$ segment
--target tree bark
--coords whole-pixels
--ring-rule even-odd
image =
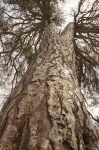
[[[8,99],[4,105],[1,112],[0,123],[0,150],[92,150],[90,149],[98,150],[98,134],[93,126],[85,105],[83,96],[81,93],[79,85],[77,80],[75,66],[75,57],[73,41],[74,31],[74,26],[71,22],[65,29],[60,36],[54,23],[51,23],[46,29],[42,40],[40,48],[40,52],[37,57],[36,61],[30,65],[27,71],[22,79],[11,93]]]

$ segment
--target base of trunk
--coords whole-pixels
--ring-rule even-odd
[[[0,126],[1,132],[0,137],[0,150],[85,150],[94,149],[99,150],[95,147],[98,141],[98,136],[94,128],[92,127],[90,119],[84,104],[84,99],[82,95],[79,90],[73,90],[74,88],[72,86],[71,90],[75,91],[70,94],[64,90],[67,85],[67,81],[59,77],[49,77],[49,81],[43,82],[39,81],[33,82],[28,86],[28,94],[24,92],[12,100],[9,101],[10,105],[7,106],[4,111],[0,120]]]

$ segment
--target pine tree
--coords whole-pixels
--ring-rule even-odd
[[[88,11],[81,11],[81,7],[83,6],[84,0],[80,0],[78,11],[74,16],[74,23],[69,23],[60,35],[56,26],[60,21],[58,5],[58,1],[54,0],[32,0],[28,1],[26,0],[18,1],[4,0],[5,5],[2,9],[1,26],[0,32],[1,36],[1,44],[3,49],[0,53],[1,55],[1,59],[5,60],[3,65],[10,70],[11,67],[15,69],[14,81],[20,77],[19,75],[21,72],[21,79],[12,91],[2,108],[0,120],[0,150],[65,150],[92,150],[90,149],[99,150],[99,137],[97,132],[91,121],[91,119],[85,105],[85,100],[81,92],[80,87],[81,83],[87,86],[96,86],[95,81],[93,84],[94,79],[98,79],[94,76],[92,71],[98,64],[98,50],[97,52],[98,44],[98,23],[97,24],[98,16],[98,1],[96,0]],[[12,14],[7,14],[7,5],[13,10]],[[28,64],[26,73],[21,70]],[[93,51],[96,55],[91,57]],[[97,57],[96,60],[92,57]],[[88,82],[85,81],[87,77]],[[81,45],[77,42],[80,41]]]

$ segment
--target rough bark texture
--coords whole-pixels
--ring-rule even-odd
[[[66,28],[60,36],[58,33],[56,27],[53,22],[45,31],[41,44],[40,51],[34,64],[31,64],[23,78],[19,84],[15,88],[6,102],[2,110],[0,120],[0,150],[99,150],[97,146],[98,140],[98,135],[92,124],[84,103],[84,98],[80,91],[80,90],[76,76],[75,65],[75,58],[73,42],[73,23],[70,23]]]

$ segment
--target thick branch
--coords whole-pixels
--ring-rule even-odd
[[[96,26],[92,28],[85,27],[83,26],[79,26],[79,25],[75,27],[76,32],[81,33],[94,33],[99,34],[99,26]]]

